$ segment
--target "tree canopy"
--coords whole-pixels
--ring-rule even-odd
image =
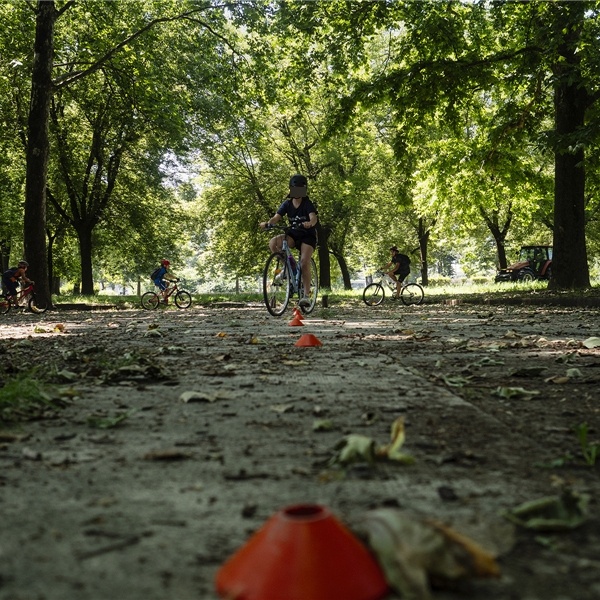
[[[600,240],[598,221],[599,47],[598,2],[319,2],[259,0],[227,3],[162,0],[123,3],[85,0],[14,1],[0,5],[4,26],[0,34],[2,125],[0,136],[0,249],[3,261],[24,251],[42,292],[49,296],[52,277],[67,277],[81,282],[83,292],[90,295],[100,274],[143,273],[161,256],[202,256],[198,276],[218,268],[236,277],[258,274],[267,246],[256,225],[275,211],[294,172],[304,173],[319,211],[319,259],[321,281],[327,288],[337,277],[349,288],[353,272],[381,262],[390,243],[402,244],[426,284],[432,259],[444,262],[451,246],[453,257],[483,270],[506,265],[508,255],[522,243],[554,243],[553,288],[588,288],[590,259],[597,259]]]

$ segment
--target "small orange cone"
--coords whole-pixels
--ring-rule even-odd
[[[298,308],[294,308],[293,313],[295,318],[296,318],[302,321],[304,318],[304,316],[302,312]]]
[[[220,567],[215,578],[215,587],[220,598],[233,598],[248,600],[327,600],[342,598],[346,600],[376,600],[388,595],[389,587],[380,566],[360,540],[323,505],[300,504],[287,507],[274,515],[241,547]]]
[[[295,344],[295,346],[300,347],[307,347],[322,346],[322,342],[318,338],[312,334],[303,334],[300,338]]]
[[[294,318],[287,324],[290,326],[303,326],[304,324],[302,320],[296,316],[294,316]]]

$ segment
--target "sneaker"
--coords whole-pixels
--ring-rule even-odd
[[[302,308],[306,308],[310,306],[311,302],[309,298],[306,296],[305,296],[301,298],[299,302],[299,306]]]

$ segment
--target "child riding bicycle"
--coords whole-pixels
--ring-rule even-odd
[[[162,296],[161,302],[168,305],[168,298],[166,291],[168,286],[167,281],[173,282],[177,282],[179,279],[167,271],[170,265],[170,261],[166,259],[162,259],[159,267],[151,274],[151,278],[160,291]]]
[[[27,261],[20,260],[17,267],[13,267],[4,272],[2,276],[2,282],[7,291],[6,296],[16,307],[17,304],[17,284],[20,283],[32,284],[33,282],[25,275],[29,265]]]
[[[289,184],[290,192],[275,214],[267,221],[259,224],[260,229],[265,229],[269,226],[277,224],[285,215],[293,228],[286,234],[277,235],[270,240],[269,247],[273,253],[281,251],[283,238],[287,236],[287,241],[290,248],[300,248],[301,265],[303,288],[303,296],[298,303],[302,307],[310,305],[311,258],[317,245],[316,226],[318,221],[317,210],[307,194],[307,177],[298,174],[291,177]]]

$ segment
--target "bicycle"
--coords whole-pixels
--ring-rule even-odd
[[[299,301],[303,296],[303,287],[301,279],[300,254],[297,263],[288,244],[285,234],[282,243],[282,250],[271,254],[266,261],[263,274],[263,295],[265,304],[269,313],[274,316],[281,316],[288,306],[291,297],[297,293]],[[308,306],[299,306],[303,313],[309,314],[314,310],[319,290],[317,268],[314,260],[311,256],[310,269],[311,276],[309,302]],[[281,229],[286,235],[294,228],[274,225],[270,225],[265,230]]]
[[[363,300],[367,306],[378,306],[385,300],[385,285],[387,285],[391,291],[391,295],[392,299],[396,299],[396,282],[386,273],[379,271],[374,275],[380,276],[380,281],[370,283],[366,286],[363,292]],[[401,285],[400,298],[405,305],[419,305],[423,302],[424,296],[424,290],[418,283],[404,283]]]
[[[5,314],[9,312],[11,308],[28,307],[31,312],[38,314],[44,314],[48,308],[48,304],[41,301],[36,297],[35,292],[34,282],[31,282],[17,292],[16,299],[5,294],[5,295],[0,296],[0,314]]]
[[[144,309],[149,310],[155,310],[162,303],[168,306],[168,301],[171,296],[173,296],[174,302],[177,307],[181,309],[185,309],[190,307],[192,302],[192,298],[190,293],[184,290],[179,290],[177,283],[179,280],[177,279],[166,288],[164,297],[160,291],[149,291],[143,294],[141,298],[141,304]]]

